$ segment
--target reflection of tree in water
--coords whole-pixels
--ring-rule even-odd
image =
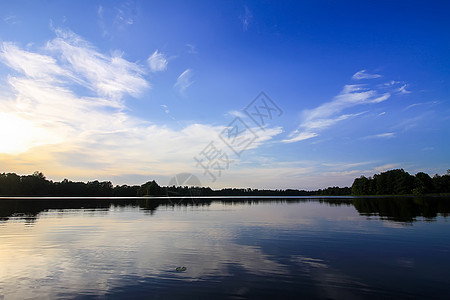
[[[26,220],[28,222],[33,222],[33,220],[37,219],[39,214],[46,211],[53,210],[78,209],[108,209],[112,205],[110,201],[91,199],[19,199],[0,200],[0,221],[5,221],[12,217]],[[123,202],[119,200],[114,201],[118,206]]]
[[[450,199],[446,198],[417,197],[401,198],[358,198],[353,200],[353,204],[357,210],[361,215],[370,216],[374,215],[391,220],[401,222],[415,222],[417,217],[423,217],[428,221],[432,221],[439,215],[446,217],[450,214]]]
[[[33,224],[38,217],[40,213],[52,210],[83,209],[108,210],[112,207],[136,207],[153,215],[159,207],[166,207],[209,206],[213,202],[218,202],[225,205],[256,205],[264,203],[275,203],[284,204],[314,202],[332,206],[353,205],[360,214],[366,216],[379,216],[388,220],[403,222],[415,222],[417,217],[424,217],[428,222],[433,220],[439,215],[446,217],[450,214],[450,198],[407,197],[385,198],[355,198],[351,199],[345,198],[279,198],[275,199],[265,198],[250,198],[246,197],[240,198],[182,198],[176,202],[171,199],[154,199],[150,198],[134,199],[97,199],[93,198],[75,199],[16,199],[0,200],[0,221],[6,221],[10,218],[22,219],[29,224]]]
[[[295,203],[303,203],[312,202],[324,204],[331,206],[338,206],[345,205],[349,206],[352,205],[352,199],[346,198],[271,198],[252,198],[244,197],[242,198],[216,198],[220,203],[226,205],[232,205],[236,204],[243,205],[254,205],[266,203],[288,204]]]
[[[137,207],[152,215],[156,211],[158,207],[176,207],[199,206],[208,206],[214,201],[218,201],[224,204],[231,204],[247,205],[265,203],[283,203],[316,202],[325,203],[329,205],[351,205],[351,200],[339,199],[267,199],[235,198],[231,199],[217,198],[189,198],[181,197],[175,201],[173,197],[165,199],[154,199],[150,198],[134,199],[122,199],[118,198],[112,199],[97,199],[93,198],[67,199],[14,199],[0,200],[0,221],[6,221],[10,218],[16,218],[24,220],[28,223],[32,223],[38,218],[40,213],[52,210],[83,209],[107,210],[111,207]]]
[[[33,199],[6,199],[0,200],[0,221],[6,221],[11,218],[21,219],[28,223],[32,223],[38,218],[40,213],[52,210],[84,209],[107,210],[112,207],[137,207],[151,214],[155,212],[158,207],[163,206],[175,206],[170,200],[158,199],[95,199],[91,198],[81,199]],[[210,205],[211,201],[209,200],[199,200],[194,203],[187,201],[183,201],[177,204],[177,206],[183,206],[194,205],[199,206]]]

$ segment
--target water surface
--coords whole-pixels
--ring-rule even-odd
[[[159,200],[102,200],[98,199],[70,200],[0,200],[0,299],[48,298],[53,299],[88,299],[145,298],[212,299],[311,298],[315,299],[446,298],[450,291],[448,284],[450,277],[449,199],[398,198],[360,199],[267,199],[215,200],[211,199]],[[186,272],[177,272],[176,267],[186,266]]]

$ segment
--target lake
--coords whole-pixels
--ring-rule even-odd
[[[0,199],[0,299],[147,299],[151,298],[170,299],[377,299],[383,298],[400,299],[445,299],[450,293],[450,198],[304,198],[188,199],[136,199]]]

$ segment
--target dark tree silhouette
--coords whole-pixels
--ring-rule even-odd
[[[138,193],[139,196],[157,196],[164,195],[165,193],[163,189],[157,184],[155,180],[151,181],[150,181],[144,184],[139,188]]]
[[[373,178],[367,178],[363,176],[354,180],[352,187],[352,195],[398,195],[413,194],[420,195],[432,193],[450,193],[450,175],[444,175],[442,176],[436,175],[432,178],[427,174],[423,172],[420,172],[413,176],[401,169],[395,169],[373,175]]]
[[[65,196],[98,197],[173,196],[301,196],[324,195],[328,196],[359,195],[396,195],[415,194],[419,195],[431,193],[450,193],[450,175],[436,175],[431,178],[426,173],[420,172],[413,176],[401,169],[396,169],[376,174],[369,178],[362,176],[355,179],[351,187],[330,187],[316,191],[309,191],[293,189],[264,190],[248,188],[226,188],[219,190],[213,190],[208,187],[176,186],[161,187],[155,180],[149,181],[142,185],[128,186],[129,185],[115,186],[109,181],[100,182],[96,180],[87,182],[75,182],[65,179],[60,182],[55,182],[46,179],[43,173],[37,171],[31,175],[18,175],[14,173],[0,173],[0,196]]]

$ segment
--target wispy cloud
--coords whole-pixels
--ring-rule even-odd
[[[195,45],[191,44],[188,43],[187,45],[186,43],[186,47],[188,47],[188,53],[193,54],[198,54],[198,53],[197,49]]]
[[[167,105],[163,104],[159,106],[163,108],[165,113],[168,114],[170,113],[170,111]]]
[[[424,121],[422,120],[428,120],[432,119],[436,117],[435,113],[431,110],[425,110],[420,113],[420,114],[410,118],[404,119],[397,124],[395,125],[394,129],[396,129],[400,131],[407,131],[418,126]]]
[[[425,147],[420,150],[425,151],[432,151],[436,149],[433,147]]]
[[[365,172],[370,174],[369,172],[377,173],[382,172],[384,172],[388,170],[394,169],[399,167],[399,164],[397,163],[388,163],[390,164],[386,164],[379,166],[374,167],[373,172],[372,170],[366,171]]]
[[[97,9],[98,22],[99,26],[102,31],[103,38],[109,36],[109,33],[106,27],[104,17],[104,9],[102,5],[99,5]]]
[[[406,91],[407,84],[402,85],[399,89],[398,87],[397,91],[400,94],[408,94],[412,92],[407,90]]]
[[[230,111],[225,115],[229,115],[234,117],[245,118],[246,116],[242,111],[234,110]]]
[[[168,61],[166,57],[163,53],[158,52],[158,50],[156,50],[148,59],[147,61],[152,72],[156,72],[163,71],[167,69]]]
[[[111,7],[100,5],[96,8],[97,17],[97,21],[103,37],[112,39],[116,31],[124,32],[128,28],[136,23],[138,16],[138,6],[136,1],[129,0],[123,2],[117,6]]]
[[[334,163],[336,162],[330,163],[323,163],[324,166],[340,170],[344,170],[361,166],[377,163],[374,161],[364,161],[362,162],[343,163]]]
[[[301,132],[298,130],[297,130],[290,134],[288,139],[281,140],[284,142],[289,143],[294,142],[301,141],[313,138],[319,135],[317,133],[309,132]]]
[[[10,42],[0,43],[0,62],[10,68],[10,75],[1,83],[0,102],[0,139],[9,142],[0,144],[0,163],[3,168],[26,174],[40,169],[53,178],[61,179],[69,173],[71,178],[83,180],[87,178],[114,178],[126,173],[142,177],[169,178],[180,171],[198,173],[203,171],[196,167],[193,158],[215,138],[218,147],[226,150],[228,146],[220,140],[219,135],[226,127],[207,124],[191,123],[179,130],[155,124],[131,115],[125,104],[133,96],[138,96],[150,86],[140,65],[126,60],[118,54],[104,54],[81,37],[71,32],[57,29],[55,38],[33,51],[25,50]],[[250,128],[259,136],[246,150],[256,149],[283,131],[281,127],[260,129]],[[181,93],[192,84],[192,71],[188,68],[179,77],[176,87]],[[169,115],[168,105],[161,105],[162,109]]]
[[[298,129],[291,133],[283,142],[287,143],[300,141],[312,138],[318,136],[319,132],[336,124],[344,120],[358,116],[366,112],[362,112],[349,114],[342,114],[341,112],[346,109],[365,104],[371,104],[383,102],[389,98],[391,94],[389,93],[380,94],[377,90],[366,87],[368,86],[357,84],[359,85],[346,85],[339,95],[335,96],[332,101],[323,104],[313,109],[303,111],[303,121],[298,128]]]
[[[395,133],[391,132],[387,132],[389,133],[384,133],[372,135],[367,136],[362,139],[388,139],[393,138],[395,137]]]
[[[193,83],[193,71],[190,69],[186,69],[177,79],[176,83],[174,84],[174,88],[181,94],[183,95],[188,87],[192,85]]]
[[[250,23],[251,23],[252,19],[253,19],[253,15],[249,8],[246,5],[244,8],[244,14],[240,17],[242,24],[244,32],[245,31],[247,31]]]
[[[129,26],[134,24],[135,23],[136,15],[137,15],[136,11],[137,9],[135,1],[124,1],[120,6],[115,8],[116,12],[113,25],[114,24],[120,30],[122,30]]]
[[[52,57],[22,50],[14,44],[9,42],[3,42],[0,47],[0,61],[16,71],[22,73],[28,77],[36,79],[55,80],[61,77],[72,77],[71,71],[64,69],[58,65],[56,59]]]
[[[414,104],[408,105],[408,106],[404,108],[404,110],[408,110],[414,107],[422,105],[424,103],[412,103]]]
[[[9,75],[6,83],[9,88],[8,92],[3,92],[0,101],[0,110],[3,114],[2,125],[7,119],[21,128],[22,135],[16,136],[17,145],[5,152],[18,153],[42,145],[64,143],[72,145],[96,134],[105,135],[126,131],[137,126],[140,121],[132,118],[124,112],[123,95],[137,96],[150,85],[143,77],[143,72],[140,66],[124,59],[117,55],[108,56],[97,51],[94,47],[77,35],[69,31],[56,30],[57,38],[48,42],[45,47],[39,48],[41,53],[26,51],[9,42],[0,43],[0,61],[16,72]],[[10,131],[4,126],[2,130],[3,135]],[[84,92],[80,87],[86,88],[95,93]],[[67,148],[61,145],[59,149]]]
[[[7,24],[14,25],[18,23],[18,21],[17,16],[13,15],[10,15],[3,18],[4,22],[9,23]]]
[[[428,101],[426,102],[414,103],[404,108],[404,110],[408,110],[415,107],[422,106],[429,106],[427,107],[433,106],[440,103],[438,102],[440,101]]]
[[[367,72],[367,71],[363,69],[355,73],[352,77],[352,79],[356,80],[369,79],[373,79],[382,77],[381,75],[377,74],[371,74]]]
[[[83,81],[84,85],[88,87],[99,95],[117,98],[121,98],[125,94],[129,94],[133,96],[137,96],[145,89],[149,87],[148,82],[143,78],[144,72],[143,68],[137,64],[126,60],[121,57],[121,53],[115,52],[111,56],[105,55],[99,52],[88,42],[71,31],[56,29],[55,32],[58,37],[47,43],[46,50],[50,51],[56,54],[60,57],[64,67],[77,74],[77,78]]]

